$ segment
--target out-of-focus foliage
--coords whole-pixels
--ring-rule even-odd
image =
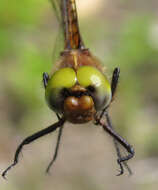
[[[119,133],[127,139],[135,147],[136,153],[136,157],[130,163],[135,175],[130,179],[125,176],[119,178],[115,176],[117,165],[112,142],[101,130],[90,125],[71,127],[70,123],[65,128],[64,135],[59,157],[54,168],[52,168],[52,176],[48,177],[42,176],[43,172],[53,153],[53,149],[50,145],[53,140],[53,148],[56,142],[56,134],[46,137],[35,143],[29,145],[23,152],[24,156],[20,157],[19,170],[16,166],[9,174],[9,181],[0,183],[0,189],[12,190],[31,189],[52,189],[55,185],[57,189],[92,189],[140,189],[157,189],[158,185],[157,181],[158,145],[158,90],[157,86],[158,80],[158,33],[157,10],[158,6],[155,0],[134,1],[94,0],[92,1],[88,0],[90,5],[81,10],[84,5],[84,1],[78,0],[77,4],[81,29],[85,43],[91,49],[94,54],[100,58],[106,67],[109,78],[110,80],[112,71],[114,67],[120,67],[121,71],[120,81],[115,100],[111,107],[110,111],[114,125]],[[42,73],[50,71],[53,65],[54,57],[52,57],[54,44],[58,31],[58,26],[52,10],[49,0],[0,0],[0,7],[0,117],[1,122],[0,147],[1,152],[0,167],[1,171],[9,164],[13,157],[14,151],[23,138],[32,133],[43,128],[56,120],[51,110],[48,109],[44,99],[44,90],[42,84]],[[59,37],[56,42],[55,46],[59,48]],[[92,5],[95,9],[90,8]]]

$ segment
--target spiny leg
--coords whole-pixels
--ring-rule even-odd
[[[113,72],[113,74],[111,84],[112,98],[111,103],[114,99],[114,95],[115,95],[118,84],[119,77],[120,73],[120,69],[119,68],[115,68]],[[109,106],[109,105],[103,109],[98,120],[102,120],[101,119],[103,116],[105,112],[107,113],[105,114],[106,118],[107,121],[109,126],[111,126],[111,128],[113,128],[108,114],[106,111],[108,111],[107,110]],[[120,170],[121,168],[120,174],[123,174],[124,170],[122,164],[125,166],[131,176],[132,172],[127,163],[125,162],[122,163],[118,164],[120,165]],[[113,141],[114,139],[114,144],[118,158],[119,159],[121,159],[121,154],[118,143],[114,137]]]
[[[113,74],[111,82],[111,88],[112,98],[111,102],[113,101],[114,97],[118,84],[119,77],[120,71],[120,69],[119,68],[115,68],[113,72]],[[113,142],[114,140],[114,144],[118,158],[121,158],[121,155],[118,143],[115,139],[114,137]],[[98,119],[97,117],[96,123],[97,125],[99,120],[100,121],[104,115],[110,105],[110,104],[104,108],[101,113],[99,117]],[[110,127],[112,128],[112,126],[109,118],[108,115],[106,115],[106,119]],[[125,164],[123,163],[129,172],[130,175],[131,173],[131,171],[126,163]],[[123,169],[122,163],[120,164],[119,164],[120,166],[121,172],[122,174],[124,170]]]
[[[49,77],[48,73],[44,72],[43,75],[43,84],[45,88],[46,88],[46,87],[48,83]]]
[[[124,174],[122,173],[123,171],[122,162],[123,162],[127,161],[133,157],[135,153],[133,147],[123,138],[113,130],[112,125],[111,127],[107,121],[107,124],[104,124],[106,123],[102,120],[97,121],[99,122],[99,123],[107,133],[108,133],[115,139],[126,149],[129,154],[126,156],[121,157],[117,159],[118,164],[120,165],[121,171],[118,175]]]
[[[22,150],[23,146],[28,144],[45,135],[50,133],[54,131],[59,127],[60,127],[64,124],[65,120],[64,118],[61,118],[59,121],[48,127],[24,139],[20,145],[18,147],[15,153],[14,160],[14,162],[2,173],[2,177],[5,178],[6,175],[9,170],[18,163],[19,159],[19,155]]]
[[[114,99],[114,97],[117,89],[119,77],[120,75],[120,70],[119,68],[115,68],[113,72],[113,74],[111,84],[112,98],[112,102]],[[121,158],[121,155],[118,143],[114,138],[114,143],[118,158]],[[130,168],[126,162],[123,162],[124,167],[125,166],[131,176],[132,172]],[[109,116],[107,112],[106,112],[105,116],[106,116],[107,121],[109,125],[110,126],[112,127],[111,121]],[[123,168],[121,165],[120,168]],[[122,172],[123,174],[123,171]]]
[[[119,172],[118,176],[123,174],[124,172],[124,170],[123,165],[128,171],[130,176],[131,174],[132,176],[132,172],[130,168],[126,162],[125,160],[124,162],[122,162],[118,163],[120,167],[120,174]],[[121,158],[122,158],[118,142],[115,138],[113,138],[114,145],[117,155],[119,161]],[[105,117],[106,115],[106,118],[107,122],[110,128],[111,127],[113,129],[114,129],[111,122],[110,118],[107,112],[107,111],[103,113],[105,114],[106,113]],[[95,124],[98,125],[100,120],[97,118],[96,117],[96,121]]]
[[[55,161],[57,157],[60,143],[62,133],[63,129],[63,124],[59,129],[59,131],[57,141],[55,151],[53,157],[53,158],[49,164],[46,170],[46,174],[47,172],[48,174],[51,167]]]
[[[127,170],[128,170],[130,176],[131,174],[132,176],[132,172],[130,168],[126,162],[121,163],[119,164],[120,166],[121,171],[120,169],[120,175],[124,173],[124,169],[122,165],[122,163]],[[119,145],[116,139],[114,138],[113,137],[114,144],[118,158],[119,159],[121,159],[122,156],[121,155],[120,148],[119,150]],[[109,115],[107,111],[106,114],[105,114],[108,125],[111,126],[112,130],[113,128]]]
[[[111,84],[112,98],[113,101],[114,95],[115,95],[118,84],[118,82],[120,74],[120,69],[119,68],[115,68],[113,72],[113,74]]]
[[[60,116],[57,112],[56,115],[59,121],[61,118]]]

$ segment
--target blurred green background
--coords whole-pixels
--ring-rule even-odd
[[[45,175],[45,169],[47,165],[52,157],[56,141],[57,133],[48,135],[25,147],[23,151],[23,156],[20,154],[20,161],[18,165],[8,173],[8,181],[0,180],[0,189],[7,190],[26,190],[30,189],[37,190],[51,189],[62,190],[76,190],[80,189],[89,190],[112,190],[116,189],[120,190],[125,189],[154,190],[158,188],[158,89],[158,16],[157,10],[158,6],[157,0],[86,0],[77,0],[77,5],[79,17],[81,32],[86,45],[90,48],[94,55],[98,56],[106,67],[109,78],[110,80],[114,67],[120,67],[121,71],[121,77],[115,101],[111,106],[110,112],[112,119],[117,131],[131,143],[135,147],[136,155],[129,163],[134,173],[130,179],[127,174],[119,177],[116,176],[118,167],[116,160],[116,154],[110,137],[103,132],[100,128],[90,124],[75,126],[69,123],[65,125],[64,132],[58,158],[53,168],[51,176]],[[2,172],[13,159],[14,153],[18,144],[27,136],[51,124],[56,121],[55,115],[47,106],[44,99],[44,90],[42,84],[42,72],[49,72],[52,67],[54,58],[52,53],[58,30],[58,25],[49,0],[0,0],[0,95],[0,125],[1,129],[0,138],[0,171]]]

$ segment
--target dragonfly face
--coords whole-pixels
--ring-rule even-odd
[[[106,77],[102,72],[100,67],[98,67],[98,63],[96,59],[86,50],[71,50],[63,53],[61,57],[60,68],[51,75],[47,85],[45,93],[46,97],[49,107],[57,113],[62,114],[69,121],[73,123],[84,123],[94,119],[95,112],[99,111],[109,104],[111,100],[111,88],[109,83]]]

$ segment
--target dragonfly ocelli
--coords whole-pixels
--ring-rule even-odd
[[[85,46],[80,34],[75,0],[51,0],[57,18],[62,28],[64,39],[64,47],[60,54],[59,60],[55,63],[51,72],[49,73],[43,73],[43,82],[45,90],[45,95],[48,106],[57,114],[58,121],[50,126],[24,139],[15,152],[14,162],[2,173],[3,178],[9,170],[19,162],[19,155],[22,150],[23,146],[28,144],[45,135],[54,131],[59,127],[59,130],[55,152],[53,158],[45,171],[49,172],[50,168],[56,159],[57,158],[59,146],[64,124],[67,121],[76,124],[83,124],[90,121],[93,121],[95,125],[101,126],[109,135],[113,137],[115,148],[118,156],[117,161],[120,167],[120,171],[118,175],[124,174],[124,168],[126,168],[130,174],[133,173],[126,162],[134,156],[134,149],[126,140],[116,133],[112,125],[108,112],[109,107],[114,98],[113,98],[116,91],[119,78],[120,71],[119,67],[114,69],[111,82],[109,82],[98,59],[92,55],[92,53]],[[119,146],[120,145],[125,148],[128,154],[126,156],[122,156]]]

